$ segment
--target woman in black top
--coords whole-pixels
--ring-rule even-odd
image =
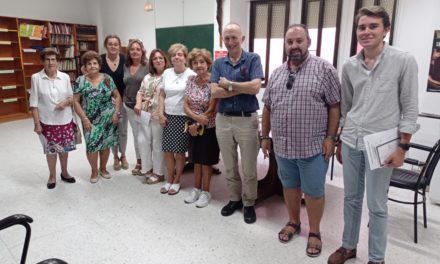
[[[111,76],[122,98],[126,89],[123,81],[124,73],[125,55],[120,54],[121,42],[119,37],[115,35],[107,35],[104,41],[104,45],[108,53],[101,55],[102,63],[101,72],[105,73]],[[122,107],[119,115],[120,117],[118,125],[119,133],[119,140],[118,145],[113,146],[112,150],[114,157],[114,164],[113,166],[114,170],[128,169],[129,165],[126,158],[127,132],[128,118],[125,109]]]

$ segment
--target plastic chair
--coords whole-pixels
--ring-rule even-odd
[[[426,161],[423,162],[418,160],[409,158],[405,159],[405,163],[415,165],[421,168],[420,172],[399,168],[393,170],[390,183],[390,187],[394,187],[409,190],[414,192],[414,201],[404,201],[393,199],[388,196],[388,200],[404,204],[409,204],[414,206],[414,243],[418,243],[417,222],[417,208],[419,204],[423,204],[423,212],[424,228],[427,228],[426,198],[426,191],[429,186],[435,169],[440,158],[440,141],[439,139],[433,147],[429,147],[417,144],[410,143],[411,148],[413,148],[429,152]]]
[[[20,214],[17,214],[10,216],[0,220],[0,230],[2,230],[11,227],[15,225],[20,225],[24,226],[26,230],[25,239],[23,247],[21,259],[20,264],[25,264],[30,241],[31,233],[31,229],[30,225],[33,221],[34,220],[30,217],[26,215]],[[53,258],[36,263],[39,264],[66,264],[68,263],[64,261],[59,259]]]

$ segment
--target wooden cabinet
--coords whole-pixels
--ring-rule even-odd
[[[3,121],[11,120],[28,117],[27,100],[26,91],[24,85],[22,62],[21,58],[17,19],[16,18],[0,17],[0,122]]]
[[[0,122],[30,117],[29,106],[29,91],[31,87],[31,75],[43,69],[43,65],[40,59],[40,51],[47,47],[52,47],[56,49],[60,52],[61,56],[59,63],[59,70],[67,73],[73,82],[80,73],[80,57],[86,50],[94,50],[98,52],[98,46],[97,27],[90,25],[81,25],[58,22],[0,16]]]

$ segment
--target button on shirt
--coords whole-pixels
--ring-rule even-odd
[[[418,112],[418,71],[417,64],[413,56],[408,53],[392,47],[385,43],[384,49],[372,69],[368,70],[362,51],[348,60],[343,66],[342,73],[342,93],[340,126],[343,127],[341,139],[344,143],[353,148],[364,150],[363,136],[397,127],[399,131],[404,133],[413,134],[417,131],[418,127],[416,123]]]
[[[50,79],[43,69],[39,72],[32,75],[30,95],[30,107],[34,107],[38,108],[39,117],[41,122],[47,125],[62,125],[70,123],[72,120],[72,107],[66,107],[61,111],[55,111],[54,109],[57,104],[69,97],[74,95],[71,85],[69,76],[63,72],[57,71],[56,79]]]
[[[213,67],[210,81],[218,84],[220,77],[223,77],[233,82],[244,82],[251,81],[255,79],[263,79],[264,77],[260,58],[258,54],[242,51],[242,55],[235,65],[233,64],[228,56],[216,60]],[[238,94],[238,95],[227,98],[220,99],[218,107],[218,112],[254,112],[259,109],[259,104],[255,95],[245,94]]]
[[[270,121],[275,153],[283,158],[292,159],[302,159],[314,156],[322,152],[322,144],[327,132],[328,118],[328,106],[340,103],[341,87],[336,71],[332,65],[326,61],[320,58],[309,54],[308,57],[293,74],[296,78],[293,82],[292,89],[287,89],[286,85],[291,73],[286,63],[275,69],[270,78],[263,97],[263,103],[270,106]]]

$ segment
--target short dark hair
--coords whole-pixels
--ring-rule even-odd
[[[47,56],[55,55],[56,57],[57,62],[60,58],[61,57],[59,52],[56,49],[52,48],[44,48],[40,53],[40,59],[43,63]]]
[[[84,66],[90,61],[94,59],[96,59],[100,67],[102,66],[102,62],[101,57],[96,51],[91,50],[84,53],[81,58],[81,61]]]
[[[170,68],[169,67],[169,62],[165,52],[163,50],[159,49],[153,49],[150,54],[149,59],[149,73],[152,74],[158,74],[156,69],[154,68],[153,63],[153,57],[154,57],[156,53],[160,53],[164,58],[165,64],[164,69]]]
[[[357,27],[360,17],[362,16],[366,16],[378,18],[382,18],[384,28],[387,28],[391,26],[389,14],[387,12],[382,6],[369,6],[367,7],[363,7],[359,9],[355,17],[355,24]]]
[[[302,28],[305,32],[307,38],[310,44],[311,40],[308,28],[305,24],[291,24],[293,25],[289,25],[286,31],[286,32],[293,28]]]
[[[121,42],[120,38],[116,35],[107,35],[104,40],[104,46],[106,49],[107,44],[110,38],[111,39],[117,39],[117,40],[119,44],[119,46],[121,46]]]

